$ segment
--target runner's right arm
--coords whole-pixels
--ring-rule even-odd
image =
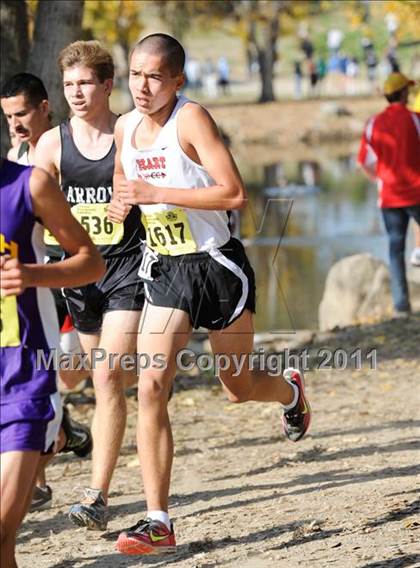
[[[196,163],[202,166],[214,181],[214,185],[190,188],[157,186],[141,178],[134,180],[122,180],[114,188],[118,193],[119,198],[126,204],[152,204],[163,203],[185,208],[209,210],[229,210],[245,208],[247,201],[246,189],[234,160],[222,139],[218,128],[208,111],[194,103],[188,103],[179,111],[178,126],[178,138],[180,146],[187,156]]]
[[[124,120],[126,115],[119,117],[115,125],[114,137],[116,148],[115,163],[113,181],[113,188],[117,189],[121,181],[126,181],[121,162],[121,152],[123,136]],[[113,195],[111,202],[108,206],[107,213],[108,218],[113,222],[118,223],[122,223],[130,211],[132,206],[125,204],[119,199],[115,195],[118,190]]]
[[[61,155],[61,140],[59,126],[45,132],[40,138],[37,143],[35,153],[35,165],[45,170],[59,182],[59,178]]]

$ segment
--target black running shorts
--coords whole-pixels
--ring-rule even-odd
[[[215,330],[224,329],[230,325],[247,309],[255,314],[255,275],[247,257],[242,243],[232,237],[224,246],[213,251],[188,254],[181,256],[157,255],[157,262],[153,264],[152,281],[144,279],[146,299],[154,305],[179,309],[189,314],[191,323],[194,328],[202,327]]]
[[[144,303],[144,287],[137,274],[141,258],[141,253],[105,259],[106,269],[105,276],[97,283],[78,288],[64,288],[64,294],[74,327],[82,333],[96,333],[101,330],[103,317],[106,312],[119,310],[130,311],[141,311]]]
[[[55,289],[51,289],[53,296],[57,312],[60,331],[66,318],[69,314],[67,304],[62,289],[58,289],[54,288]],[[47,263],[50,264],[58,262],[62,259],[53,257],[48,258]]]
[[[58,317],[60,331],[64,323],[65,319],[68,314],[68,310],[66,300],[61,289],[51,289],[54,299]]]

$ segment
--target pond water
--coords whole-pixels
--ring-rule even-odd
[[[280,330],[287,332],[299,329],[318,329],[318,307],[322,297],[326,276],[332,265],[343,257],[362,252],[367,252],[387,262],[387,240],[383,230],[381,214],[377,206],[377,190],[357,168],[354,156],[344,156],[319,162],[286,162],[267,165],[259,168],[251,167],[240,157],[238,163],[249,193],[249,207],[241,212],[239,223],[240,233],[256,275],[257,287],[256,331]]]

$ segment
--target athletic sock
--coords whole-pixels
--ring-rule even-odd
[[[153,520],[156,520],[161,522],[165,524],[169,531],[170,529],[171,531],[171,526],[169,514],[167,512],[159,510],[154,510],[156,511],[150,511],[147,513],[147,517]]]
[[[299,395],[299,391],[298,386],[288,381],[291,387],[293,388],[294,392],[294,397],[291,403],[287,405],[282,405],[285,413],[286,412],[287,412],[295,407],[298,401]]]

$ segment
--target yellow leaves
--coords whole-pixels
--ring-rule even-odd
[[[130,45],[136,41],[143,28],[141,17],[142,2],[127,0],[88,0],[85,4],[83,23],[83,29],[90,30],[93,36],[106,44],[111,45],[116,42],[128,45]]]
[[[296,3],[292,3],[291,8],[292,8],[291,12],[294,18],[297,19],[307,18],[310,14],[312,8],[309,2],[294,2]]]
[[[287,13],[283,13],[281,16],[281,25],[282,35],[294,34],[300,21],[304,19],[307,14],[306,14],[300,10],[300,15],[297,15],[295,11],[293,11],[293,14]]]
[[[246,44],[247,40],[248,40],[249,32],[248,28],[243,20],[239,20],[232,22],[230,26],[227,27],[227,31],[232,35],[236,35],[238,37]]]
[[[414,519],[410,519],[404,522],[404,528],[406,529],[413,530],[418,529],[420,525],[419,521],[418,521]]]
[[[388,0],[385,2],[372,2],[372,16],[384,21],[387,14],[394,14],[398,22],[398,29],[397,34],[400,39],[407,38],[418,39],[418,31],[420,24],[420,2],[415,2],[408,0]]]
[[[384,392],[390,392],[394,390],[395,390],[395,385],[396,384],[387,382],[388,383],[383,383],[380,388]]]
[[[36,12],[37,10],[38,0],[27,0],[28,16],[28,26],[29,38],[32,38],[34,29]]]
[[[360,13],[356,12],[352,12],[349,19],[350,23],[350,24],[353,28],[357,28],[362,24],[363,20]]]

